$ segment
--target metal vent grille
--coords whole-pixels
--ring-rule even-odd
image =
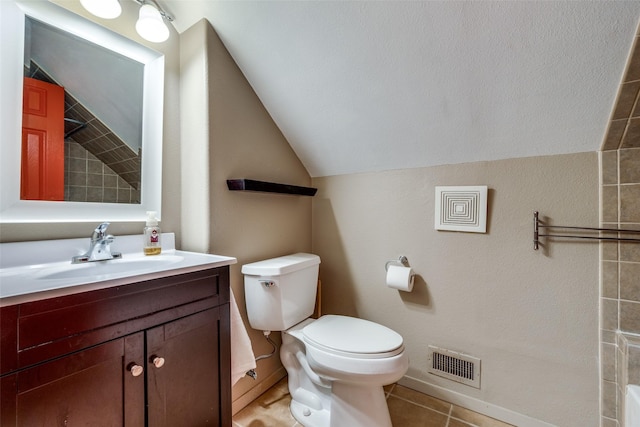
[[[461,353],[432,346],[429,346],[428,363],[429,361],[428,371],[429,373],[480,389],[480,359]]]

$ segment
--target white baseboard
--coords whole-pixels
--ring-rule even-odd
[[[249,390],[244,394],[236,399],[232,403],[232,415],[235,415],[247,406],[265,392],[267,391],[287,375],[284,367],[281,367],[263,380],[256,384],[256,386]]]
[[[432,384],[423,381],[409,376],[405,376],[397,383],[414,390],[446,401],[473,411],[519,427],[557,427],[552,424],[547,423],[496,405],[488,403],[478,399]]]

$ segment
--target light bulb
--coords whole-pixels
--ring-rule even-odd
[[[113,19],[121,15],[122,10],[121,6],[118,0],[80,0],[80,2],[85,9],[94,15],[106,19]]]
[[[157,42],[155,43],[163,42],[168,39],[170,34],[168,28],[163,21],[159,11],[152,4],[145,4],[140,7],[139,18],[136,24],[136,29],[139,35],[150,42]]]

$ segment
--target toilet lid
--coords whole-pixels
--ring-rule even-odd
[[[302,329],[304,341],[323,350],[343,355],[366,358],[376,358],[389,357],[399,353],[403,350],[403,339],[401,335],[386,327],[370,321],[351,317],[334,315],[325,315]]]

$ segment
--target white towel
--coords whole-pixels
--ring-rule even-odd
[[[256,368],[256,363],[250,340],[239,311],[232,291],[230,288],[230,320],[231,342],[231,379],[233,385],[243,377],[247,371]]]

